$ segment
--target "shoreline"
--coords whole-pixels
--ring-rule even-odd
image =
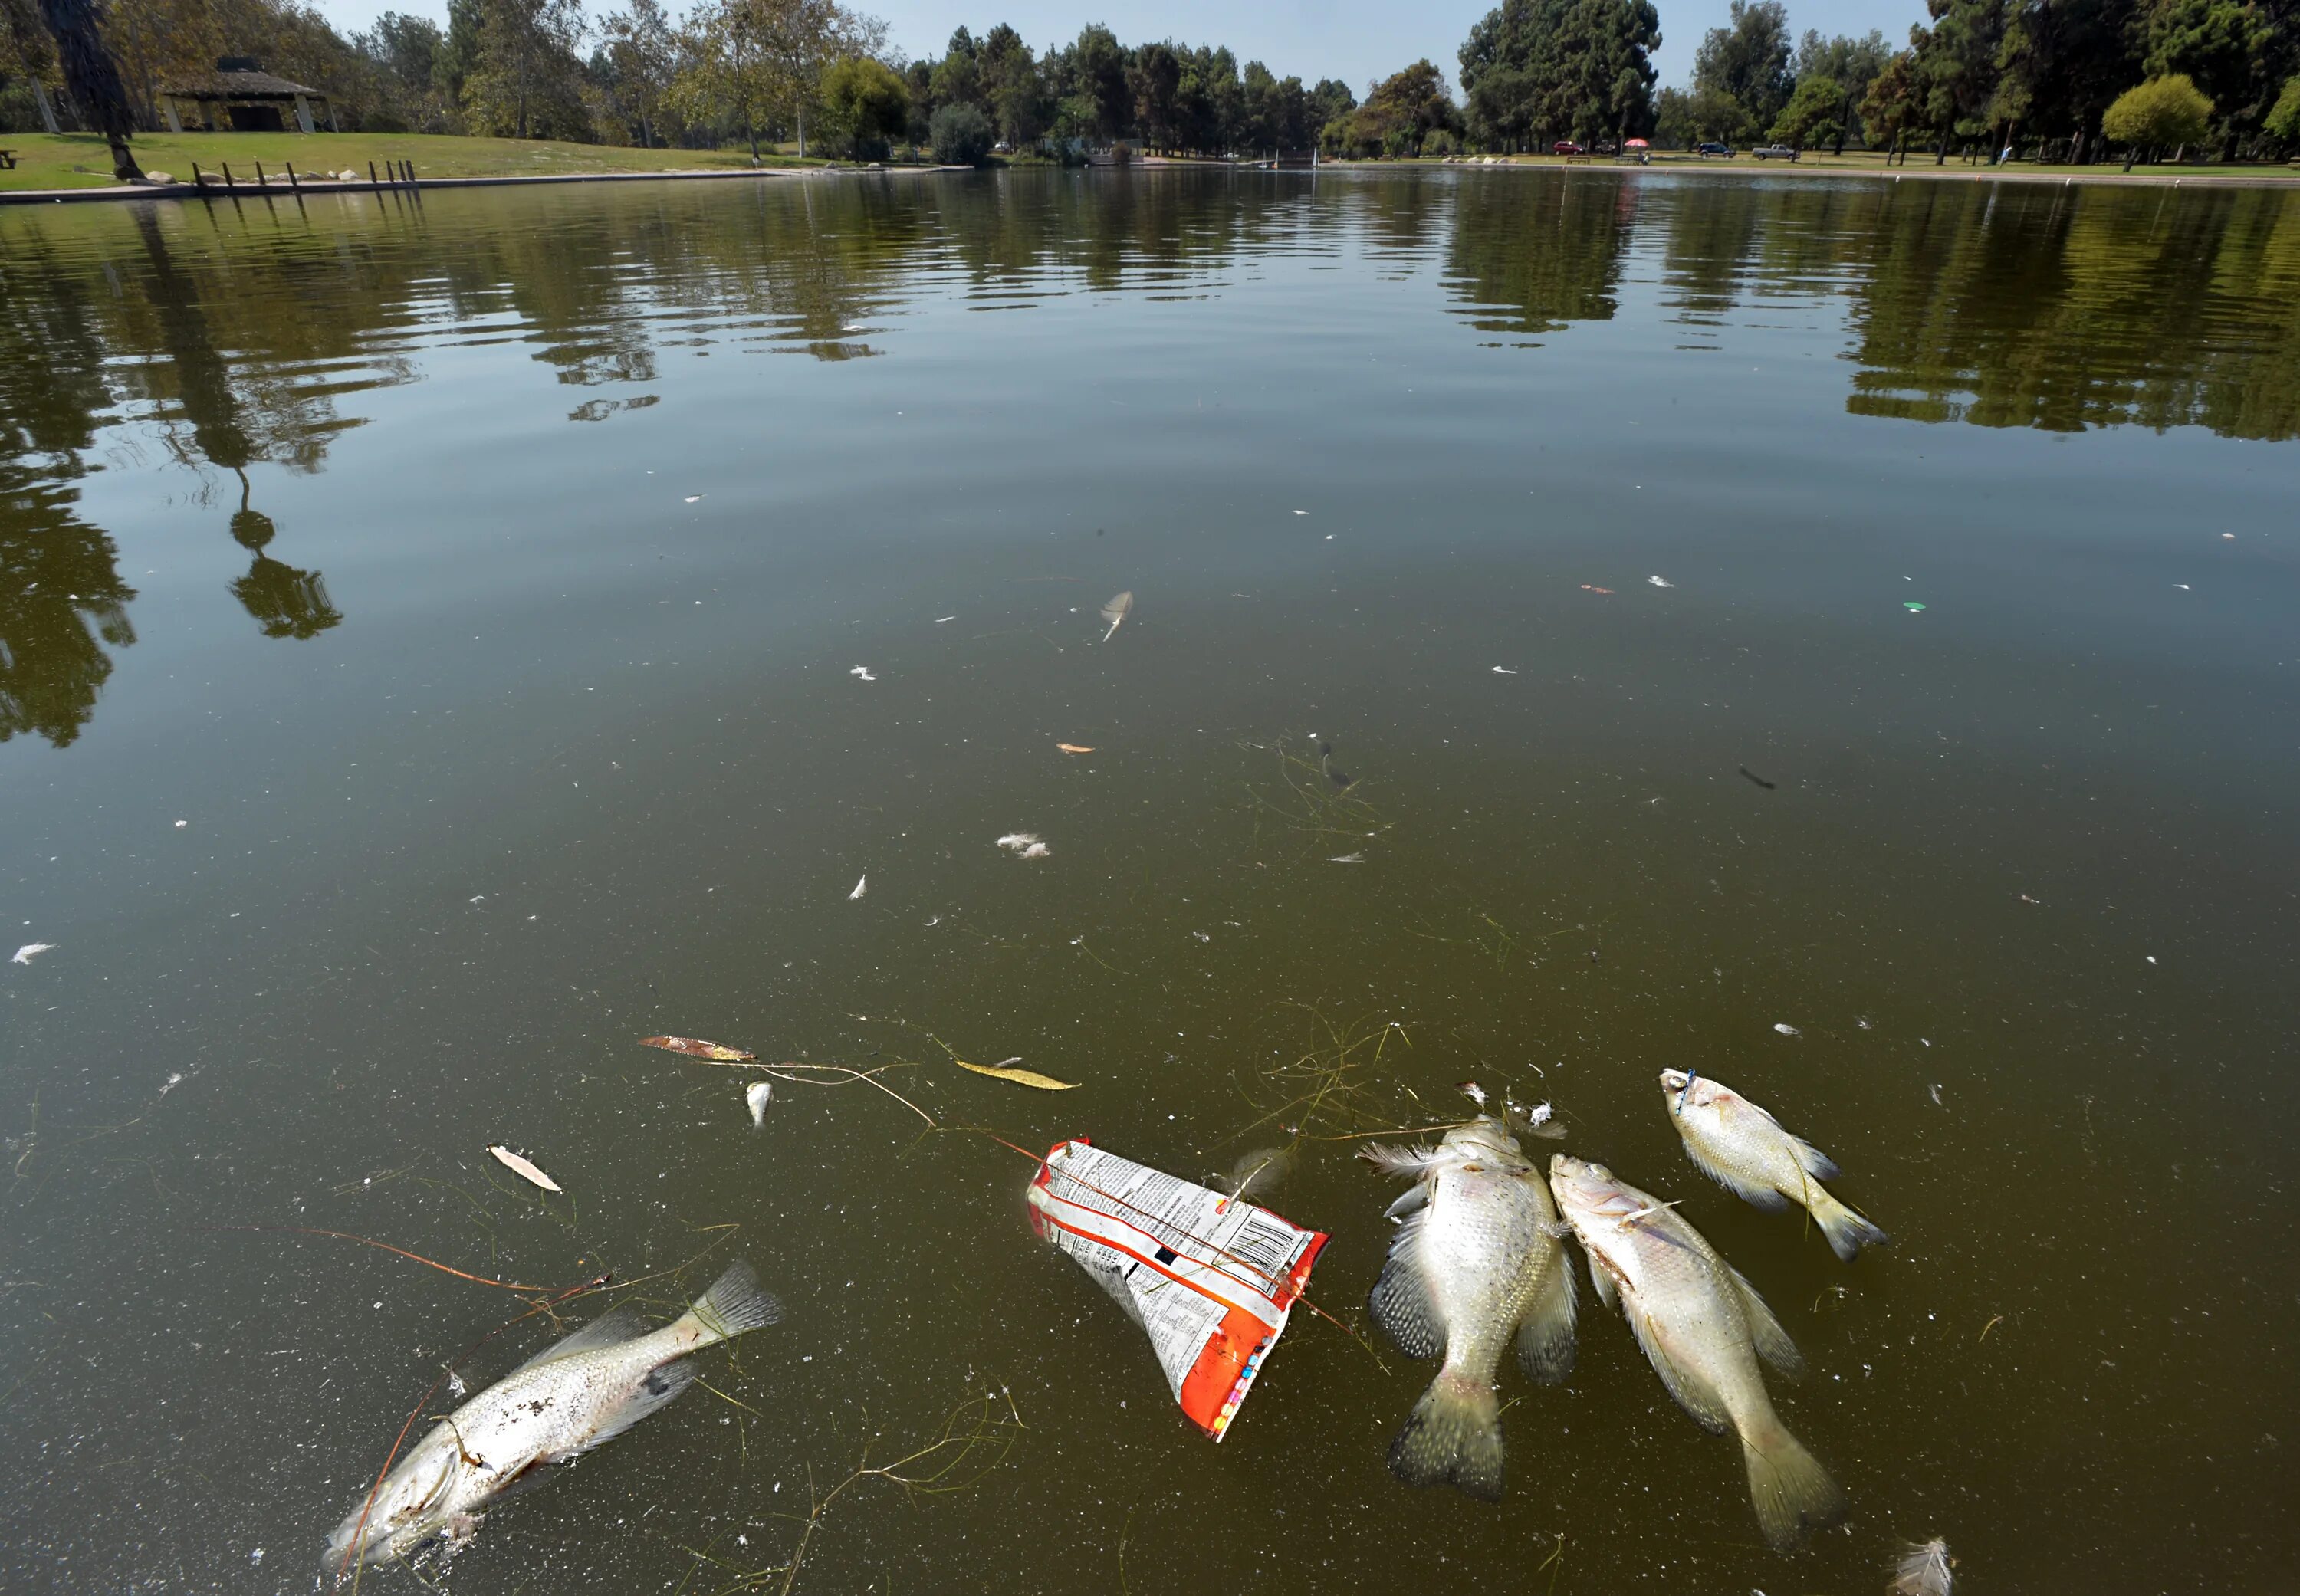
[[[971,170],[930,165],[849,167],[823,166],[723,170],[700,169],[584,173],[514,174],[453,178],[420,178],[412,181],[359,180],[300,177],[293,183],[277,179],[261,185],[246,181],[229,187],[212,180],[204,186],[187,182],[131,184],[61,189],[0,189],[0,206],[158,200],[275,199],[345,194],[363,194],[595,182],[811,178],[821,175],[888,175]]]
[[[2207,167],[2124,170],[2117,167],[2073,168],[1968,167],[1958,162],[1937,167],[1928,155],[1920,164],[1887,166],[1720,160],[1664,159],[1641,164],[1604,158],[1571,162],[1556,157],[1504,158],[1488,166],[1480,160],[1334,161],[1324,165],[1350,170],[1415,169],[1571,170],[1578,168],[1632,173],[1696,171],[1730,178],[1794,176],[1803,179],[1841,177],[1871,179],[1916,178],[1929,181],[2026,182],[2038,184],[2237,187],[2300,187],[2300,168],[2254,167],[2230,172]]]

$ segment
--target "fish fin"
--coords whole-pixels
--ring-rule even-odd
[[[1758,1427],[1742,1436],[1753,1502],[1765,1537],[1777,1551],[1791,1550],[1809,1530],[1826,1526],[1842,1517],[1846,1507],[1843,1492],[1815,1458],[1770,1413]]]
[[[1887,1233],[1846,1205],[1816,1182],[1807,1183],[1807,1207],[1838,1258],[1850,1263],[1863,1245],[1888,1244],[1890,1238]]]
[[[1588,1258],[1589,1273],[1596,1296],[1605,1308],[1619,1311],[1621,1307],[1616,1284],[1606,1268],[1594,1255]]]
[[[1446,1334],[1442,1318],[1429,1288],[1419,1253],[1424,1213],[1417,1212],[1405,1216],[1394,1237],[1388,1260],[1369,1298],[1369,1307],[1376,1319],[1404,1354],[1416,1358],[1435,1357],[1445,1345]]]
[[[636,1308],[625,1306],[610,1310],[557,1342],[546,1345],[521,1365],[515,1373],[564,1357],[636,1340],[650,1333],[654,1327]]]
[[[1359,1157],[1371,1164],[1380,1173],[1390,1176],[1420,1178],[1434,1168],[1443,1155],[1443,1150],[1417,1145],[1402,1147],[1381,1143],[1371,1143],[1359,1152]]]
[[[1520,1365],[1529,1378],[1543,1384],[1560,1384],[1571,1372],[1574,1361],[1577,1309],[1575,1283],[1570,1259],[1562,1246],[1554,1249],[1546,1272],[1537,1286],[1533,1302],[1518,1327],[1516,1348]]]
[[[629,1401],[607,1414],[595,1431],[579,1445],[548,1458],[550,1463],[562,1463],[612,1441],[678,1397],[696,1379],[698,1371],[692,1359],[681,1358],[652,1368],[639,1383]]]
[[[1707,1383],[1675,1364],[1663,1346],[1656,1326],[1642,1310],[1632,1309],[1626,1316],[1652,1367],[1679,1406],[1697,1423],[1713,1433],[1722,1434],[1730,1427],[1729,1417],[1721,1399]]]
[[[1501,1499],[1504,1478],[1504,1446],[1496,1393],[1490,1385],[1472,1381],[1448,1368],[1443,1369],[1418,1401],[1388,1451],[1391,1472],[1406,1484],[1426,1485],[1451,1482],[1471,1495],[1490,1501]]]
[[[1836,1179],[1841,1172],[1833,1160],[1804,1140],[1784,1132],[1798,1161],[1805,1173],[1816,1180]]]
[[[1736,1268],[1719,1260],[1742,1300],[1754,1349],[1762,1359],[1787,1379],[1801,1379],[1806,1369],[1804,1357],[1776,1316],[1754,1286]]]
[[[1401,1220],[1425,1209],[1431,1194],[1431,1185],[1427,1181],[1417,1181],[1388,1207],[1386,1216],[1396,1220]]]
[[[778,1323],[781,1316],[780,1303],[762,1288],[753,1268],[746,1261],[739,1259],[729,1266],[706,1293],[694,1303],[681,1322],[692,1321],[708,1334],[709,1341],[725,1341],[752,1330]]]
[[[1689,1138],[1681,1138],[1688,1160],[1711,1179],[1762,1210],[1768,1212],[1780,1212],[1789,1207],[1789,1199],[1771,1186],[1755,1185],[1713,1160]]]

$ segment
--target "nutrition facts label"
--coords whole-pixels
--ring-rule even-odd
[[[1303,1291],[1326,1234],[1297,1227],[1273,1212],[1072,1140],[1050,1151],[1029,1189],[1035,1228],[1094,1276],[1143,1326],[1185,1415],[1217,1441],[1221,1440]]]

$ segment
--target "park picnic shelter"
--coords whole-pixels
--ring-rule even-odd
[[[264,72],[252,57],[222,57],[212,73],[165,85],[159,95],[170,131],[283,131],[291,127],[306,135],[317,131],[315,119],[324,120],[331,130],[337,129],[332,108],[324,92]]]

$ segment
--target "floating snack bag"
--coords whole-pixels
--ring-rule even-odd
[[[1145,1329],[1184,1414],[1217,1442],[1222,1439],[1303,1291],[1328,1234],[1301,1229],[1266,1209],[1071,1140],[1051,1150],[1028,1190],[1034,1229],[1084,1268]]]

